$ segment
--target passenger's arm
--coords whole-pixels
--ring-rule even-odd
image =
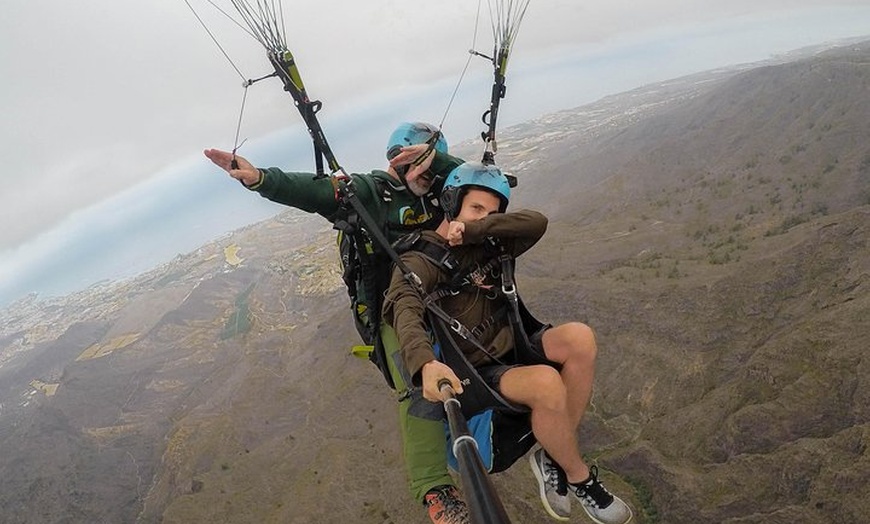
[[[463,235],[463,244],[475,244],[483,242],[487,236],[491,236],[501,240],[513,256],[518,256],[529,249],[540,240],[546,231],[548,220],[543,214],[530,210],[521,210],[516,212],[492,214],[480,220],[466,223]]]
[[[401,347],[400,352],[405,366],[415,385],[421,385],[422,381],[421,370],[426,363],[436,360],[425,322],[425,306],[418,290],[407,281],[399,269],[395,268],[392,273],[391,282],[384,302],[383,319],[395,329]],[[401,256],[406,266],[422,280],[424,292],[430,292],[438,282],[439,270],[418,253],[408,252]]]

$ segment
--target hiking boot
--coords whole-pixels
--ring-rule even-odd
[[[571,502],[568,493],[568,487],[567,478],[563,469],[547,455],[544,448],[540,448],[528,457],[532,470],[538,482],[541,501],[547,513],[557,520],[566,521],[570,518]]]
[[[569,489],[581,504],[588,516],[595,522],[599,524],[626,524],[632,519],[631,509],[624,501],[608,492],[598,479],[598,467],[593,465],[590,469],[590,479],[581,485],[570,484]]]
[[[467,506],[456,487],[451,485],[441,485],[429,490],[424,497],[424,504],[427,508],[429,517],[434,524],[470,524],[470,519]]]

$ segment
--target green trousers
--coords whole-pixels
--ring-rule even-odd
[[[402,439],[404,456],[411,494],[418,501],[422,503],[426,493],[433,487],[446,484],[451,485],[456,484],[448,472],[447,461],[447,441],[441,405],[424,400],[419,389],[409,395],[405,394],[410,380],[399,355],[399,344],[394,330],[386,325],[381,325],[381,335],[387,357],[389,370],[395,385],[402,398],[399,403],[399,421]]]

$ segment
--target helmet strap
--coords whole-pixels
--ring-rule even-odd
[[[448,221],[452,221],[456,219],[461,209],[462,201],[464,197],[465,191],[463,187],[450,187],[442,192],[440,199],[440,203],[445,215],[445,217]]]

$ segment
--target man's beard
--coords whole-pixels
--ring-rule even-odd
[[[418,176],[413,180],[408,180],[407,185],[411,192],[418,197],[426,195],[430,190],[432,185],[432,181],[422,176]]]

